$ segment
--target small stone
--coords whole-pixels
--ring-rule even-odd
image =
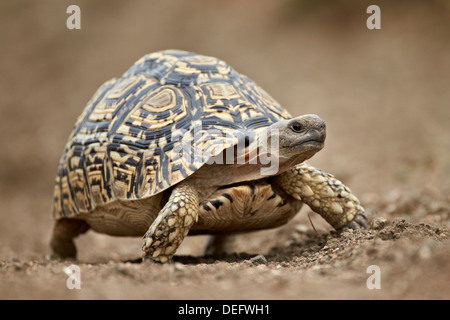
[[[262,255],[258,255],[250,259],[250,262],[255,265],[266,264],[268,264],[268,262],[266,258]]]
[[[371,221],[371,227],[376,230],[382,230],[386,225],[387,219],[383,217],[378,217],[380,218],[376,218]]]
[[[300,233],[306,233],[308,231],[308,227],[306,225],[302,224],[298,224],[297,226],[296,224],[295,230]]]
[[[177,271],[182,271],[186,268],[185,267],[182,263],[176,262],[174,264],[174,269]]]

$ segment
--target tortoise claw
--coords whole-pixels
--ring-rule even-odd
[[[347,227],[354,230],[358,230],[362,228],[367,229],[367,225],[368,219],[364,212],[359,212],[353,219],[353,220],[349,222],[346,226]]]
[[[361,227],[357,222],[353,221],[349,222],[344,228],[344,229],[346,228],[356,230],[360,230],[361,228]]]

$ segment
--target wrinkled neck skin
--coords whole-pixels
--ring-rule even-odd
[[[272,158],[272,163],[266,164],[262,164],[258,159],[258,163],[254,164],[248,163],[248,161],[244,164],[205,164],[190,178],[197,186],[214,186],[218,187],[231,184],[248,181],[257,180],[280,174],[288,170],[294,166],[305,161],[313,156],[316,152],[307,152],[307,153],[290,158],[287,159],[279,158],[278,168],[274,165],[275,159]]]

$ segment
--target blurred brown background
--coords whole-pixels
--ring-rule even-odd
[[[52,224],[50,208],[57,165],[65,143],[76,119],[91,96],[104,81],[121,75],[137,59],[149,52],[170,48],[187,50],[223,59],[238,71],[252,78],[294,115],[316,113],[327,122],[327,146],[310,162],[341,179],[364,201],[375,208],[386,197],[402,197],[405,193],[424,194],[442,201],[450,201],[450,6],[449,0],[409,1],[373,1],[254,0],[238,1],[176,0],[132,1],[0,0],[0,259],[6,259],[41,256],[48,253],[48,242]],[[81,7],[81,30],[67,30],[66,25],[66,7],[75,3]],[[381,30],[367,30],[366,25],[366,9],[372,3],[381,7]],[[136,239],[137,247],[128,246],[121,249],[132,257],[137,256],[140,240]],[[100,252],[108,238],[84,245]],[[109,253],[101,252],[103,256],[113,256]]]

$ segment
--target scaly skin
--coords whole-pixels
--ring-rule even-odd
[[[188,184],[181,184],[174,188],[168,201],[152,224],[147,232],[144,236],[144,240],[142,249],[143,253],[142,255],[143,259],[150,259],[157,262],[166,263],[172,258],[177,249],[188,233],[192,225],[197,222],[198,216],[198,211],[199,197],[197,191],[193,187]]]
[[[276,183],[280,185],[289,195],[305,203],[314,211],[318,213],[332,226],[337,230],[346,227],[354,229],[359,229],[362,225],[365,229],[367,218],[364,213],[365,211],[357,198],[352,194],[351,190],[333,176],[314,167],[310,166],[305,162],[294,167],[275,178]]]

